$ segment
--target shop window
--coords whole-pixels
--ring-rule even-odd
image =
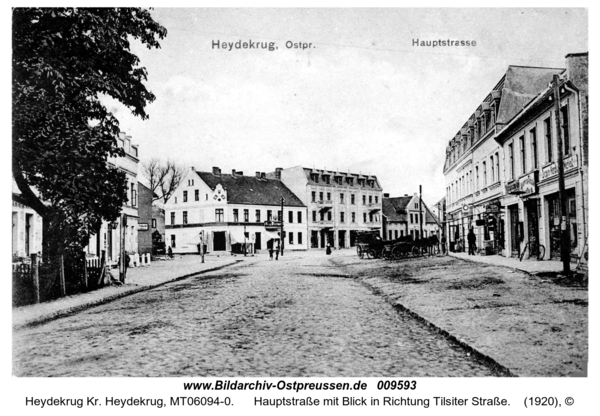
[[[183,211],[183,224],[187,224],[188,222],[188,213],[187,211]]]

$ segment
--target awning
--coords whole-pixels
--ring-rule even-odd
[[[234,228],[229,231],[230,232],[231,244],[235,244],[237,243],[242,244],[246,241],[247,244],[249,241],[249,239],[244,237],[244,233],[242,229],[238,229]]]
[[[266,235],[266,241],[268,241],[272,239],[280,239],[280,237],[277,233],[266,231],[267,232],[262,233]]]

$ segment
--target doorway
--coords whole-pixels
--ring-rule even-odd
[[[225,230],[220,232],[214,232],[214,242],[213,240],[214,247],[214,251],[225,251],[226,249],[226,234]]]

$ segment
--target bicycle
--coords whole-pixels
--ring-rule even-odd
[[[520,256],[519,255],[519,259],[521,262],[523,258],[528,248],[529,248],[529,254],[528,259],[535,255],[537,260],[541,260],[544,258],[545,252],[545,247],[534,240],[532,240],[527,243],[524,248]]]

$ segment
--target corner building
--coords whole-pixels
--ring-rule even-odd
[[[297,195],[308,208],[308,231],[310,236],[309,247],[314,249],[325,248],[328,244],[335,249],[348,248],[355,246],[357,231],[377,231],[381,237],[382,223],[382,188],[376,176],[319,169],[314,169],[297,166],[285,169],[278,168],[267,176],[279,179]]]

